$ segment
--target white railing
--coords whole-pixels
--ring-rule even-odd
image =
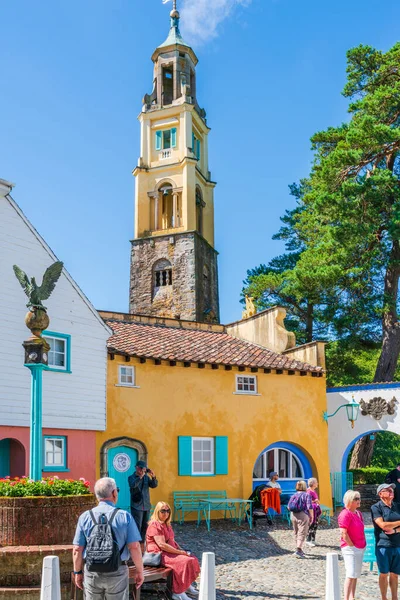
[[[162,160],[166,159],[171,158],[172,154],[172,150],[170,149],[165,149],[167,150],[162,150],[159,154],[159,160]]]

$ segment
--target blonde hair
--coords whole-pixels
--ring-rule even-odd
[[[356,496],[360,497],[360,493],[356,491],[352,490],[348,490],[344,495],[343,499],[343,503],[346,508],[351,505],[351,504],[355,499]]]
[[[301,480],[299,481],[297,481],[295,489],[297,490],[295,491],[305,491],[307,490],[307,486],[305,481]]]
[[[166,525],[170,525],[172,514],[170,505],[165,502],[161,501],[159,502],[158,502],[154,509],[153,513],[150,519],[149,523],[154,522],[165,523]],[[160,518],[160,512],[164,507],[170,509],[170,512],[167,519],[163,521]]]

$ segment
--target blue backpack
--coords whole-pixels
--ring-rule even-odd
[[[302,512],[303,511],[307,511],[306,504],[306,500],[305,496],[306,492],[296,492],[295,494],[290,497],[288,504],[288,510],[294,513]]]

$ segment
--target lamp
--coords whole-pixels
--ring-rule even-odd
[[[354,428],[354,423],[358,416],[359,408],[359,404],[354,401],[354,395],[351,402],[342,405],[337,408],[335,412],[329,415],[325,410],[323,413],[323,420],[327,422],[329,418],[333,417],[341,408],[345,407],[346,409],[348,421],[351,423],[351,427]]]

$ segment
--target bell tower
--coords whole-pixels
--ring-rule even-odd
[[[208,164],[208,129],[205,112],[198,104],[196,93],[196,67],[198,60],[192,48],[184,42],[179,30],[179,14],[175,3],[170,15],[171,25],[167,40],[156,48],[152,56],[154,68],[152,93],[144,96],[139,120],[141,128],[141,149],[137,167],[133,171],[135,178],[135,220],[131,254],[130,293],[130,313],[169,317],[201,322],[219,322],[217,255],[214,245],[214,186]]]

